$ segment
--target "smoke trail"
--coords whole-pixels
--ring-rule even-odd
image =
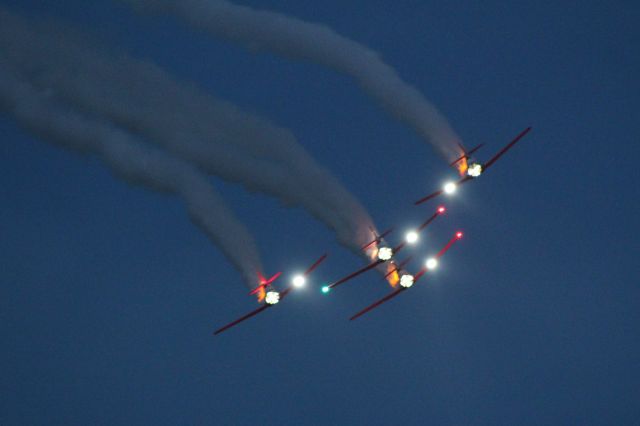
[[[121,0],[141,10],[175,14],[193,26],[219,37],[243,44],[252,50],[266,50],[290,58],[317,63],[353,77],[367,94],[376,100],[395,118],[411,127],[424,139],[430,142],[446,158],[458,157],[458,138],[442,114],[414,87],[403,81],[394,69],[380,59],[377,53],[363,45],[338,34],[326,26],[307,22],[281,14],[238,5],[225,0]]]
[[[28,25],[7,13],[0,13],[0,47],[9,63],[17,69],[39,89],[49,91],[53,97],[73,105],[80,110],[104,117],[133,133],[142,134],[146,140],[160,145],[171,153],[197,165],[206,172],[243,185],[249,189],[273,195],[288,205],[299,205],[337,232],[339,241],[359,253],[359,248],[369,237],[370,217],[357,200],[325,169],[319,166],[287,130],[277,127],[262,119],[251,116],[227,103],[215,100],[195,87],[178,82],[165,72],[152,64],[134,60],[125,55],[106,55],[84,41],[57,28]]]
[[[94,154],[107,164],[115,174],[127,182],[161,192],[177,195],[184,201],[192,220],[226,256],[241,273],[248,286],[255,285],[256,272],[261,270],[259,254],[252,237],[247,230],[236,218],[204,176],[189,164],[148,147],[125,132],[98,120],[90,118],[54,101],[21,79],[6,66],[3,59],[0,63],[0,110],[11,113],[18,123],[34,134],[51,143],[83,153]]]

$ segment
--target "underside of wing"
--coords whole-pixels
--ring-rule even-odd
[[[222,327],[212,334],[217,335],[238,324],[254,316],[268,308],[272,306],[268,304],[263,304],[262,306],[249,313],[234,321]]]
[[[349,320],[354,320],[372,310],[378,307],[384,303],[390,300],[398,295],[406,289],[405,287],[401,287],[387,295],[383,298],[375,302],[354,315]]]

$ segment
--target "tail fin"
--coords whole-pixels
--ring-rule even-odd
[[[277,273],[272,276],[272,277],[265,281],[265,285],[267,285],[272,283],[283,273],[281,272],[277,272]]]
[[[450,163],[450,167],[455,165],[459,162],[466,159],[469,159],[471,155],[481,148],[485,144],[480,144],[477,146],[468,151],[466,151],[462,145],[458,144],[463,153],[463,155],[462,155],[454,161]]]
[[[260,300],[264,299],[265,287],[274,282],[283,272],[279,272],[275,274],[269,279],[265,278],[261,272],[257,272],[258,277],[259,281],[259,285],[248,294],[253,295],[259,293],[258,299]]]

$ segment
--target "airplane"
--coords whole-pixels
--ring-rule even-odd
[[[256,294],[262,292],[267,292],[261,300],[260,295],[258,301],[263,304],[258,308],[222,327],[212,334],[217,335],[238,324],[252,317],[277,304],[295,288],[301,287],[305,285],[307,277],[327,258],[327,254],[323,254],[320,258],[315,261],[304,273],[293,277],[291,285],[283,290],[279,292],[274,289],[272,283],[282,274],[279,272],[267,280],[259,273],[260,282],[257,288],[251,291],[250,294]]]
[[[458,186],[469,181],[477,178],[483,174],[490,167],[503,155],[510,149],[532,129],[531,127],[527,127],[488,161],[484,163],[473,161],[465,168],[466,175],[461,178],[456,182],[446,182],[442,189],[441,189],[418,200],[413,204],[419,205],[444,193],[447,194],[453,194],[456,190]],[[470,158],[471,154],[483,146],[482,144],[467,152],[463,150],[464,154],[458,159],[450,164],[453,165]]]
[[[392,248],[383,240],[382,235],[388,234],[390,230],[378,236],[374,231],[375,239],[363,247],[366,248],[373,246],[377,249],[374,252],[374,259],[371,263],[360,269],[327,286],[322,287],[322,291],[326,293],[336,287],[367,271],[372,269],[388,261],[391,265],[395,265],[394,256],[398,254],[407,244],[411,244],[416,243],[419,233],[423,230],[439,216],[446,212],[445,206],[439,206],[434,214],[431,216],[414,231],[407,233],[406,238],[403,242]],[[387,272],[391,272],[391,267]]]
[[[425,275],[427,271],[436,269],[440,259],[451,247],[454,243],[463,237],[463,233],[459,230],[440,251],[435,256],[428,259],[423,267],[414,276],[403,270],[399,271],[400,279],[400,286],[396,289],[381,299],[368,306],[351,317],[350,320],[354,320],[384,303],[390,300],[410,288],[419,281],[421,277]]]

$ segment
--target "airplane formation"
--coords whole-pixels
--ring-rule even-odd
[[[393,227],[379,234],[375,229],[371,229],[373,239],[360,249],[371,259],[369,264],[321,288],[322,293],[328,293],[337,287],[370,270],[377,269],[383,274],[384,278],[392,288],[391,292],[381,299],[374,302],[352,316],[349,320],[354,320],[376,308],[409,289],[430,271],[437,268],[441,258],[453,245],[463,237],[463,232],[457,231],[435,256],[428,258],[415,275],[407,271],[406,267],[412,257],[399,260],[397,255],[408,246],[417,243],[421,232],[447,211],[444,206],[438,206],[433,214],[426,219],[416,230],[408,232],[402,242],[394,246],[387,243],[385,238],[393,232]],[[290,285],[280,290],[275,289],[274,282],[283,274],[279,272],[267,279],[259,272],[257,286],[248,294],[257,296],[260,307],[216,330],[213,335],[217,335],[242,322],[278,304],[293,290],[304,286],[309,276],[327,258],[327,254],[323,254],[302,274],[292,277]],[[442,188],[416,201],[414,205],[420,205],[441,195],[453,195],[460,185],[480,177],[499,159],[532,129],[527,127],[485,163],[474,160],[473,154],[481,148],[483,143],[468,151],[460,144],[461,156],[449,165],[458,169],[462,176],[459,180],[445,183]]]

